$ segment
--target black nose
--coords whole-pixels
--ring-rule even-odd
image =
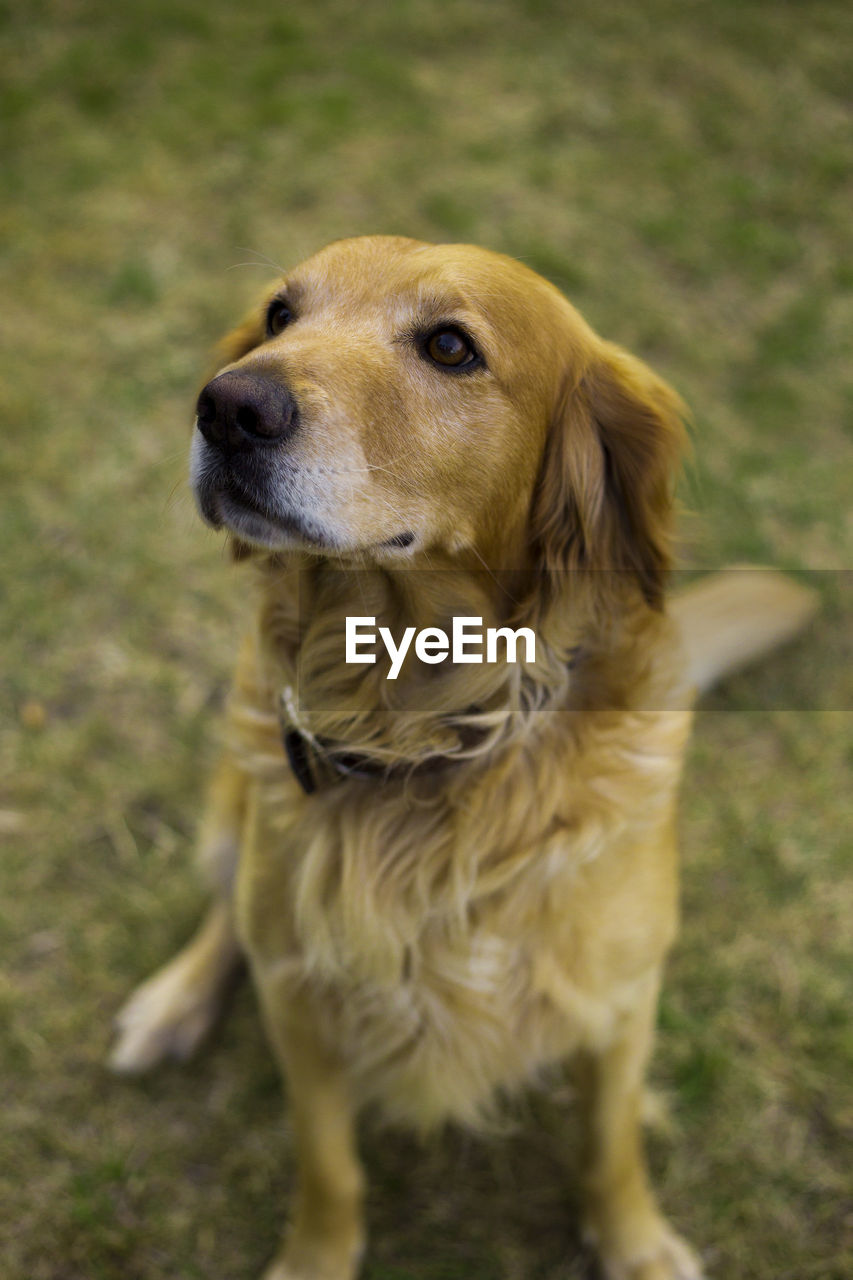
[[[206,440],[229,454],[250,450],[263,445],[281,443],[294,430],[296,419],[296,405],[289,391],[278,381],[236,371],[224,373],[215,378],[202,390],[197,403],[197,426]]]

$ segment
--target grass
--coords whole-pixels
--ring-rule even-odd
[[[274,1243],[292,1175],[278,1084],[246,989],[204,1058],[131,1085],[103,1070],[111,1017],[126,992],[188,934],[198,911],[190,842],[238,627],[230,566],[194,516],[184,482],[191,405],[209,347],[268,275],[263,259],[292,263],[334,237],[372,230],[474,240],[521,257],[564,287],[601,332],[646,356],[694,406],[696,459],[684,487],[686,559],[703,567],[745,558],[811,571],[827,602],[815,634],[714,694],[699,719],[683,795],[685,928],[666,985],[654,1079],[670,1101],[676,1137],[651,1139],[656,1179],[669,1214],[704,1251],[713,1277],[838,1280],[853,1273],[848,1169],[853,1107],[849,973],[851,960],[849,591],[852,368],[849,57],[853,26],[846,4],[578,2],[569,7],[528,0],[398,0],[385,6],[326,0],[298,8],[257,0],[239,8],[217,0],[37,1],[0,7],[4,184],[0,223],[3,312],[0,548],[4,654],[0,682],[0,878],[0,1058],[5,1076],[0,1196],[9,1228],[0,1247],[0,1272],[11,1280],[102,1280],[257,1275]],[[372,1237],[366,1280],[567,1280],[587,1274],[572,1222],[571,1114],[537,1101],[516,1133],[490,1146],[454,1134],[422,1151],[403,1136],[366,1132]]]

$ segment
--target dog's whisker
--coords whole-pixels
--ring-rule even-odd
[[[267,267],[277,272],[278,275],[282,276],[286,274],[286,269],[273,259],[262,253],[249,247],[243,246],[238,246],[238,251],[255,255],[255,257],[246,262],[232,264],[227,270],[231,270],[236,267],[251,266]]]
[[[496,576],[483,557],[475,543],[471,543],[470,549],[481,564],[488,575],[493,581],[503,596],[507,597],[516,607],[522,603],[512,595]]]

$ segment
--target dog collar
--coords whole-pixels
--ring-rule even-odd
[[[385,763],[370,756],[350,751],[329,740],[321,739],[298,727],[298,717],[291,687],[282,691],[279,712],[282,742],[292,772],[306,795],[315,794],[322,783],[329,785],[349,779],[388,781],[398,778],[408,778],[441,772],[461,762],[459,758],[437,755],[420,760]],[[580,646],[569,651],[566,666],[570,670],[576,666],[581,653]]]
[[[286,725],[282,723],[282,740],[289,764],[293,773],[306,795],[314,793],[317,788],[312,769],[309,753],[310,744],[297,729],[288,729]]]
[[[316,793],[322,784],[329,785],[349,779],[388,781],[398,778],[437,773],[452,766],[456,761],[447,757],[436,756],[417,761],[408,761],[395,764],[386,764],[367,755],[341,750],[332,743],[311,737],[282,721],[282,739],[289,766],[306,796]]]

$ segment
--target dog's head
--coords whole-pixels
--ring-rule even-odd
[[[238,541],[278,551],[293,549],[369,564],[425,564],[475,558],[494,569],[530,566],[553,571],[618,569],[636,575],[649,602],[658,603],[667,562],[672,475],[683,437],[678,398],[641,362],[598,338],[557,289],[518,262],[472,246],[436,246],[394,237],[366,237],[334,243],[290,273],[220,347],[224,365],[199,396],[191,475],[199,508],[209,524],[227,527]]]

